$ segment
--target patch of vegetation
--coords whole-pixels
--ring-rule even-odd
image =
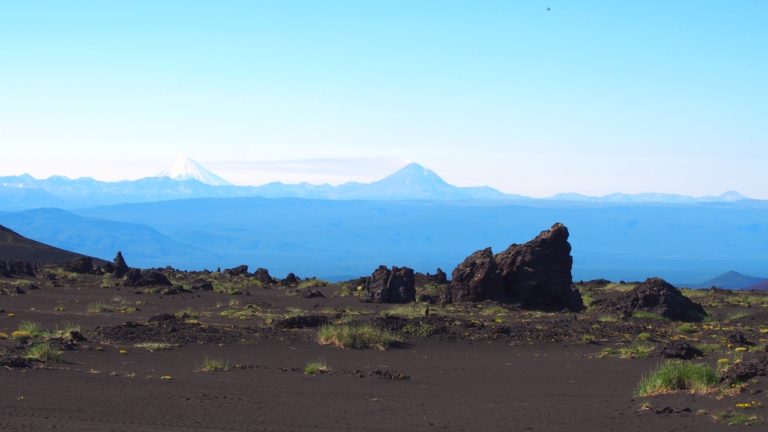
[[[328,366],[324,360],[319,360],[310,362],[305,365],[303,370],[306,375],[314,375],[331,372],[329,371],[333,370]]]
[[[205,358],[202,362],[199,370],[203,372],[211,372],[226,371],[230,370],[230,365],[226,360],[219,358]]]
[[[135,348],[144,349],[150,352],[169,350],[173,348],[179,346],[177,345],[168,343],[160,342],[144,342],[142,343],[138,343],[134,345]]]
[[[350,296],[357,297],[362,297],[364,292],[364,288],[362,285],[358,286],[353,286],[349,284],[342,284],[336,291],[334,295],[337,297],[346,297]]]
[[[116,305],[112,305],[107,303],[101,302],[96,302],[88,305],[86,309],[88,313],[113,313],[117,312],[122,313],[131,313],[139,311],[136,307],[123,303]]]
[[[714,415],[715,420],[731,426],[748,426],[758,424],[762,424],[763,420],[759,417],[757,415],[744,413],[731,410],[718,413]]]
[[[697,332],[698,330],[695,325],[694,325],[690,323],[683,323],[676,328],[677,332],[685,334],[692,334]]]
[[[391,332],[374,326],[369,324],[332,324],[321,327],[318,332],[318,343],[332,345],[343,348],[353,348],[357,349],[374,348],[383,350],[401,341],[400,338]]]
[[[14,332],[14,334],[26,334],[26,337],[44,337],[50,335],[50,332],[43,328],[40,324],[30,321],[23,321],[19,324],[17,332]]]
[[[316,288],[321,287],[325,287],[329,285],[329,282],[319,279],[313,278],[311,279],[307,279],[300,281],[296,288],[299,289]]]
[[[420,323],[409,323],[402,327],[402,332],[413,336],[421,338],[425,338],[435,334],[436,330],[435,326],[427,323],[422,322]]]
[[[499,306],[493,306],[484,309],[480,311],[480,315],[487,316],[495,316],[506,315],[508,314],[508,310],[506,308]]]
[[[62,352],[54,348],[49,343],[40,343],[34,345],[27,349],[25,356],[28,359],[49,363],[59,363],[63,361],[63,356]]]
[[[636,390],[636,396],[650,396],[667,393],[681,391],[688,391],[696,393],[705,393],[715,388],[719,381],[719,377],[717,373],[711,366],[701,363],[694,363],[678,361],[666,361],[658,367],[647,376],[642,378]]]
[[[657,314],[645,311],[636,311],[632,313],[632,318],[641,319],[649,319],[661,321],[665,321],[668,319],[667,318]]]
[[[695,345],[696,348],[705,353],[717,352],[722,350],[722,348],[719,344],[713,343],[703,343]]]
[[[647,332],[642,332],[637,335],[637,340],[646,342],[655,340],[654,339],[654,337],[651,333]]]

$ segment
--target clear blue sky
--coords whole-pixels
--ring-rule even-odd
[[[155,173],[180,155],[189,155],[238,183],[266,182],[264,167],[272,161],[328,159],[338,179],[345,177],[345,161],[349,159],[349,177],[367,180],[391,169],[392,161],[416,160],[459,185],[487,184],[508,192],[540,196],[570,191],[592,194],[653,191],[704,195],[734,189],[750,196],[768,198],[768,1],[422,1],[323,1],[36,1],[4,2],[0,15],[0,174],[92,176],[105,179],[134,178]],[[364,159],[371,169],[352,169]],[[307,181],[323,177],[308,171]]]

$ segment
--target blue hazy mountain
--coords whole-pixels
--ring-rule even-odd
[[[128,181],[107,182],[85,177],[73,179],[61,176],[38,179],[28,175],[0,177],[0,210],[18,210],[49,207],[70,209],[128,203],[144,203],[178,199],[251,197],[344,200],[481,200],[520,201],[533,199],[522,196],[506,194],[489,187],[459,187],[449,184],[434,172],[416,163],[412,163],[383,179],[370,183],[349,182],[339,185],[299,183],[289,184],[274,182],[259,186],[235,186],[191,159],[180,160],[157,176]],[[559,194],[547,199],[553,201],[636,204],[653,202],[675,204],[709,202],[737,202],[746,198],[735,192],[728,192],[722,195],[707,197],[693,197],[665,194],[614,194],[601,197],[593,197],[577,194]]]
[[[365,275],[380,264],[412,266],[419,271],[433,271],[438,266],[449,271],[471,252],[489,246],[501,251],[511,243],[523,243],[557,221],[570,227],[576,280],[596,278],[635,280],[656,275],[675,281],[706,280],[713,273],[734,269],[745,274],[763,274],[768,256],[768,203],[759,201],[694,204],[613,204],[545,201],[389,201],[239,198],[212,198],[110,206],[66,212],[59,210],[40,210],[0,214],[0,223],[32,239],[90,255],[109,257],[119,248],[139,266],[173,265],[182,268],[212,268],[242,264],[267,267],[279,276],[291,271],[298,274],[337,278]]]
[[[690,284],[683,284],[684,286],[694,288],[705,288],[716,287],[726,289],[746,289],[753,286],[768,283],[768,278],[750,276],[734,271],[729,271],[718,276],[700,283]]]
[[[620,193],[616,193],[603,196],[591,196],[574,193],[563,193],[555,195],[548,199],[558,201],[591,202],[600,203],[619,203],[623,204],[642,203],[657,203],[684,204],[714,202],[734,202],[749,199],[735,191],[729,191],[716,196],[707,196],[697,197],[674,194],[652,193],[628,194]]]
[[[0,224],[5,226],[28,238],[71,251],[106,259],[111,259],[119,249],[123,252],[130,265],[144,267],[173,265],[184,266],[196,266],[206,262],[215,262],[219,259],[214,253],[168,238],[146,225],[83,217],[60,209],[36,209],[11,213],[0,212]]]

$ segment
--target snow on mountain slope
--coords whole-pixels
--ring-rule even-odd
[[[189,158],[180,158],[168,169],[161,172],[157,177],[167,177],[177,181],[196,180],[202,183],[214,186],[221,186],[232,185],[228,181],[209,171],[197,162]]]

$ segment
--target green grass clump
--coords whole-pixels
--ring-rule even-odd
[[[374,348],[383,350],[401,341],[395,334],[384,329],[378,328],[369,324],[332,324],[321,327],[318,333],[318,343],[325,345],[332,345],[343,348],[353,348],[357,349]]]
[[[719,380],[718,374],[711,366],[700,363],[691,363],[679,361],[667,361],[659,366],[647,376],[641,380],[636,391],[636,396],[650,396],[679,391],[689,391],[697,393],[704,393],[710,390],[716,386]]]
[[[169,350],[177,346],[173,344],[160,342],[145,342],[141,343],[138,343],[134,345],[135,348],[144,349],[151,352]]]
[[[327,365],[325,361],[321,360],[310,362],[306,364],[303,370],[306,375],[314,375],[331,372],[331,368]]]
[[[680,333],[687,334],[692,334],[697,332],[698,330],[695,325],[694,325],[690,323],[683,323],[677,327],[677,331]]]
[[[654,339],[653,335],[651,333],[647,332],[642,332],[637,335],[637,340],[642,341],[653,341]]]
[[[26,333],[30,337],[41,337],[46,336],[50,334],[50,332],[43,328],[40,324],[30,321],[22,321],[18,327],[18,331]]]
[[[319,279],[307,279],[299,282],[296,288],[299,289],[316,288],[321,287],[325,287],[329,285],[329,282]]]
[[[646,358],[652,353],[655,348],[655,346],[651,344],[643,343],[635,343],[618,349],[618,356],[625,359],[642,358]]]
[[[723,349],[720,344],[712,343],[703,343],[695,345],[696,348],[705,353],[717,352],[722,350]]]
[[[28,359],[49,363],[59,363],[63,361],[63,356],[62,352],[54,348],[49,343],[39,343],[28,348],[24,356]]]
[[[657,314],[645,311],[635,311],[631,314],[633,318],[642,319],[651,319],[655,320],[664,321],[668,319],[658,314]]]
[[[218,358],[205,358],[202,362],[199,370],[205,372],[227,371],[230,370],[230,365],[226,360]]]
[[[728,411],[724,412],[721,412],[714,415],[714,418],[719,421],[731,426],[748,426],[763,423],[762,419],[756,415],[752,415],[733,411]]]

